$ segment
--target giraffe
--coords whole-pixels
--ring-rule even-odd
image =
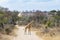
[[[31,34],[31,29],[33,21],[32,21],[26,25],[25,28],[25,34],[28,30],[28,34]]]

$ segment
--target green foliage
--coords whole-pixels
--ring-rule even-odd
[[[60,10],[59,12],[58,10],[56,15],[60,16]]]
[[[20,18],[17,16],[19,12],[18,11],[10,11],[10,10],[7,10],[7,8],[3,8],[4,9],[0,8],[0,32],[1,32],[1,30],[4,30],[2,31],[3,32],[5,31],[5,33],[9,34],[15,28],[14,24]],[[14,20],[14,21],[11,21],[11,20]],[[11,23],[11,22],[14,22],[14,23]],[[2,28],[2,26],[5,28]],[[10,23],[9,22],[10,22]]]
[[[54,14],[58,11],[54,10],[52,10],[48,13],[54,15],[56,15]]]
[[[49,11],[53,13],[57,11],[55,10],[51,10],[52,11]]]

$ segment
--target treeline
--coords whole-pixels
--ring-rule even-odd
[[[38,11],[25,11],[24,13],[24,11],[21,13],[22,17],[20,17],[19,24],[22,25],[28,25],[26,24],[33,20],[35,21],[34,25],[35,24],[34,28],[36,25],[40,24],[38,25],[43,24],[48,26],[46,27],[59,27],[60,25],[59,26],[60,22],[60,10],[56,11],[57,10],[46,11],[42,11],[36,10]],[[37,27],[38,27],[39,26],[37,26]]]

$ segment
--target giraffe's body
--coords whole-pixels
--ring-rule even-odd
[[[25,33],[28,31],[29,34],[31,34],[31,30],[32,24],[33,21],[31,22],[26,26],[25,27]]]

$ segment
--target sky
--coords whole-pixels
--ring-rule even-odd
[[[39,10],[44,11],[55,10],[59,10],[60,8],[60,0],[0,0],[0,6],[9,8],[11,10],[16,10],[21,11],[30,10],[28,11],[33,10]]]

